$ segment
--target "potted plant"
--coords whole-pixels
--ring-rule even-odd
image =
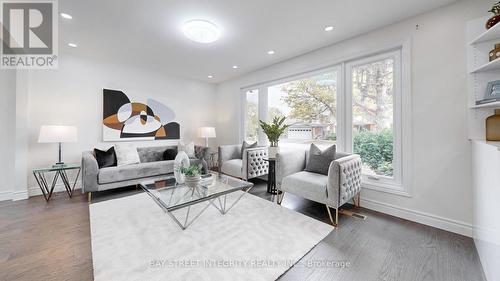
[[[180,169],[181,173],[185,175],[185,183],[188,187],[193,188],[197,187],[199,184],[201,180],[201,175],[202,167],[201,163],[196,165],[192,165],[188,167],[181,167]]]
[[[500,2],[494,4],[492,8],[489,12],[493,13],[494,15],[487,21],[486,25],[486,29],[489,29],[500,22]]]
[[[268,138],[270,145],[268,152],[268,156],[271,158],[275,158],[277,153],[279,153],[279,149],[278,144],[280,136],[285,132],[289,125],[283,124],[287,117],[281,116],[276,116],[271,123],[267,123],[260,120],[259,121],[262,129]]]

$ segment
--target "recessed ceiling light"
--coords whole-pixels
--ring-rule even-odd
[[[218,27],[214,24],[208,21],[196,19],[197,20],[191,20],[184,23],[183,28],[183,32],[187,37],[193,41],[200,43],[211,43],[219,39],[220,35],[220,31]]]
[[[210,79],[214,77],[212,75],[208,75],[208,79],[209,77]]]
[[[275,51],[274,50],[270,50],[266,53],[270,55],[276,54],[275,53]]]
[[[328,26],[323,29],[328,32],[333,30],[335,28],[332,26]]]
[[[64,13],[60,13],[60,16],[65,19],[72,19],[72,16],[68,14]]]
[[[79,46],[77,44],[73,43],[68,43],[68,46],[73,48],[77,48]]]
[[[239,67],[237,65],[233,65],[232,67],[233,69],[237,69]]]

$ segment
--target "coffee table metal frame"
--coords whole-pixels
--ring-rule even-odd
[[[183,230],[187,229],[210,205],[214,206],[223,216],[232,209],[240,200],[247,193],[253,188],[253,184],[249,182],[247,186],[245,186],[240,189],[229,190],[203,197],[200,193],[202,189],[206,189],[206,187],[200,185],[195,188],[190,188],[183,194],[186,195],[191,191],[191,196],[198,195],[201,197],[191,201],[169,207],[165,202],[153,194],[146,186],[149,182],[145,183],[141,183],[140,186],[162,209],[165,213],[169,215],[178,226]],[[227,205],[227,195],[237,191],[244,191],[228,208]],[[208,204],[204,207],[190,219],[191,211],[191,206],[208,201]],[[174,215],[174,211],[187,208],[186,216],[180,220]],[[180,185],[176,183],[174,185],[168,188],[172,191],[172,195],[177,191],[179,186],[185,186],[184,184]],[[223,176],[235,180],[239,180],[225,175]],[[170,200],[174,197],[171,195]],[[218,207],[215,201],[217,201]]]

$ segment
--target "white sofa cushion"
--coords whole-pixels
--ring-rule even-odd
[[[117,161],[117,166],[122,166],[127,165],[136,164],[140,163],[140,159],[136,146],[133,144],[116,144],[115,146],[115,150]]]
[[[283,191],[298,195],[307,199],[321,203],[325,203],[327,196],[327,190],[328,176],[316,173],[304,171],[296,173],[283,178],[281,188]]]
[[[233,159],[223,162],[221,165],[221,172],[228,175],[239,178],[243,178],[242,167],[243,163],[243,159]]]
[[[145,178],[167,174],[172,172],[174,163],[173,159],[168,161],[162,161],[142,163],[133,165],[120,166],[103,168],[99,170],[98,179],[98,184],[104,184],[124,181],[136,179]]]

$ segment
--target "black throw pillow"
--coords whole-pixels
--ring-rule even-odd
[[[94,149],[94,154],[98,163],[99,169],[107,167],[110,167],[117,166],[117,160],[114,148],[113,146],[106,151],[103,151],[98,149]]]
[[[175,160],[175,158],[178,152],[177,149],[169,149],[165,150],[165,151],[163,155],[163,160]]]

